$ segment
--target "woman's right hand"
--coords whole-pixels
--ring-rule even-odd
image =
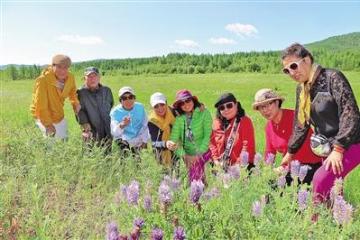
[[[56,134],[56,130],[53,124],[52,124],[46,127],[46,135],[49,136],[54,136]]]
[[[291,154],[287,152],[283,158],[280,165],[284,167],[284,166],[288,166],[292,160],[293,158],[293,154]]]

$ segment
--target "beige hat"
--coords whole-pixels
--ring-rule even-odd
[[[55,55],[52,59],[52,65],[63,65],[67,67],[70,67],[71,63],[71,59],[68,56],[60,54]]]
[[[252,106],[254,110],[258,110],[258,107],[265,104],[275,100],[280,100],[282,103],[284,100],[284,98],[278,95],[274,90],[270,89],[261,89],[256,92],[254,102],[252,105]]]

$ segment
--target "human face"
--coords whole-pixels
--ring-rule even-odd
[[[259,112],[260,112],[263,117],[270,121],[274,121],[278,115],[279,111],[280,111],[279,104],[277,100],[273,101],[272,101],[265,104],[261,105],[257,108]]]
[[[157,115],[161,117],[164,117],[166,113],[167,109],[166,104],[160,103],[159,103],[154,106],[154,110]]]
[[[96,73],[94,72],[89,74],[84,77],[85,79],[85,85],[86,85],[88,89],[93,90],[97,89],[99,85],[100,79],[99,75]]]
[[[180,101],[180,106],[182,110],[186,113],[189,113],[193,111],[194,107],[194,103],[192,98],[189,98],[185,100],[181,102]]]
[[[64,81],[67,77],[68,75],[68,71],[69,67],[65,65],[61,64],[54,64],[52,67],[54,72],[57,79],[60,80]]]
[[[285,57],[282,62],[283,68],[284,73],[288,74],[291,78],[295,80],[296,82],[303,83],[309,80],[309,78],[311,67],[311,61],[309,57],[301,58],[298,57],[294,55],[292,55]]]
[[[237,105],[235,102],[228,102],[219,106],[218,108],[220,112],[220,113],[225,119],[230,120],[234,118],[235,117],[238,110]]]
[[[121,96],[121,103],[124,108],[128,110],[132,109],[134,105],[135,101],[135,96],[129,93],[126,93]]]

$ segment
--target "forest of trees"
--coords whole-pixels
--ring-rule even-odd
[[[197,74],[227,72],[247,72],[270,73],[281,73],[280,51],[267,51],[265,52],[241,52],[230,54],[203,54],[199,55],[180,53],[172,53],[165,56],[145,58],[96,60],[74,63],[71,67],[71,71],[77,74],[81,74],[86,67],[93,66],[99,68],[103,75],[120,75],[157,74]],[[360,40],[360,33],[353,33],[351,34],[338,36],[330,38],[326,40],[308,45],[314,56],[316,62],[320,63],[324,67],[336,68],[345,71],[360,71],[360,47],[358,47]],[[28,79],[33,79],[37,77],[45,66],[8,65],[5,69],[0,70],[0,74],[1,79],[9,80]],[[355,40],[355,45],[348,42],[353,43]]]

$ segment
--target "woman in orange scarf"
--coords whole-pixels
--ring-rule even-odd
[[[158,92],[153,94],[150,98],[150,103],[152,108],[153,108],[149,115],[148,126],[151,138],[152,143],[153,151],[157,160],[164,166],[165,173],[170,174],[175,170],[178,171],[175,165],[178,159],[175,154],[170,151],[176,149],[176,144],[170,141],[168,141],[170,138],[171,129],[175,121],[175,116],[177,115],[174,109],[167,105],[167,101],[165,95]]]

